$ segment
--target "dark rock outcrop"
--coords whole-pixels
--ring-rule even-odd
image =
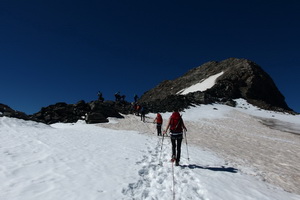
[[[161,83],[154,88],[148,91],[141,96],[139,103],[143,103],[154,110],[150,111],[170,111],[175,108],[183,109],[193,104],[205,104],[215,102],[219,102],[234,106],[232,99],[243,98],[249,102],[263,109],[289,112],[292,111],[285,102],[285,98],[280,92],[272,79],[262,68],[252,61],[244,59],[231,58],[220,62],[209,62],[191,70],[184,75],[174,80],[168,80]],[[222,72],[224,73],[218,77],[214,86],[204,91],[198,91],[180,96],[181,91],[189,87],[201,82],[206,79]]]
[[[53,105],[51,105],[47,107],[43,107],[40,111],[36,113],[31,116],[31,119],[35,121],[42,122],[47,124],[51,124],[59,122],[68,123],[72,123],[78,121],[79,119],[83,119],[82,116],[86,116],[85,115],[90,109],[88,105],[83,101],[79,101],[78,103],[74,104],[67,104],[63,102],[60,102]]]
[[[41,108],[40,111],[32,115],[26,115],[25,113],[14,110],[8,106],[0,103],[0,117],[3,116],[12,117],[26,120],[30,120],[39,122],[47,124],[51,124],[60,122],[65,123],[74,123],[80,120],[85,120],[88,124],[95,123],[104,123],[109,121],[108,118],[111,117],[120,118],[124,117],[119,113],[126,114],[132,113],[132,104],[125,101],[120,102],[110,101],[94,101],[87,103],[82,100],[75,104],[69,104],[61,102]]]
[[[54,104],[47,107],[43,107],[40,111],[30,116],[30,119],[36,121],[48,124],[59,123],[57,122],[69,123],[73,123],[81,119],[81,120],[85,119],[86,122],[90,124],[93,123],[104,123],[110,121],[106,118],[110,117],[123,118],[123,116],[119,113],[128,114],[130,110],[130,104],[125,102],[119,103],[111,101],[104,102],[98,101],[93,101],[89,103],[86,103],[82,100],[75,104],[67,104],[63,102]]]
[[[90,110],[86,116],[86,122],[90,124],[93,123],[104,123],[110,121],[106,118],[110,117],[123,118],[123,116],[119,114],[119,112],[116,108],[116,103],[111,101],[107,102],[94,101],[90,103],[89,102]]]
[[[0,104],[0,117],[6,116],[7,117],[11,117],[20,119],[29,120],[29,116],[27,115],[23,112],[17,111],[4,104]]]

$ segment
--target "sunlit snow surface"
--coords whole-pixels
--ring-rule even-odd
[[[198,91],[200,91],[202,92],[213,87],[215,84],[217,78],[221,76],[224,72],[221,72],[217,74],[209,77],[206,79],[201,81],[201,82],[191,86],[177,93],[178,94],[184,95],[190,93]]]
[[[169,161],[170,157],[170,139],[165,137],[162,146],[162,138],[156,136],[154,124],[141,122],[138,116],[129,115],[122,119],[110,119],[111,123],[96,125],[88,125],[81,121],[74,124],[64,124],[60,123],[49,126],[39,123],[4,117],[0,117],[0,200],[60,200],[125,199],[174,199],[201,199],[214,200],[223,199],[238,200],[242,199],[253,200],[271,200],[300,199],[300,196],[293,193],[289,193],[274,185],[268,183],[255,176],[255,172],[241,165],[236,165],[232,162],[228,162],[214,152],[197,145],[195,138],[203,139],[204,135],[194,136],[190,135],[188,149],[183,141],[181,166],[174,168],[174,181],[173,183],[172,165]],[[245,117],[251,114],[260,117],[267,117],[294,124],[295,128],[299,127],[299,116],[292,116],[284,114],[262,111],[248,104],[244,100],[239,100],[239,108],[233,108],[221,105],[215,105],[199,106],[189,109],[182,113],[189,132],[193,133],[206,128],[205,124],[209,124],[210,130],[222,128],[232,135],[235,130],[230,126],[222,124],[222,120],[232,119],[233,115]],[[146,122],[152,122],[156,114],[148,114]],[[164,121],[168,119],[171,113],[163,113]],[[261,129],[252,129],[256,132]],[[247,131],[250,140],[251,136]]]

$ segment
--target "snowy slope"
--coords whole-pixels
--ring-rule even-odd
[[[216,79],[221,76],[224,72],[220,72],[220,73],[214,75],[207,78],[208,79],[203,80],[196,84],[182,90],[177,93],[177,94],[186,95],[186,94],[194,92],[199,91],[203,92],[204,91],[211,88],[215,85]]]
[[[61,200],[70,199],[75,200],[110,199],[173,199],[173,195],[177,199],[211,199],[215,200],[222,199],[253,199],[267,200],[300,199],[300,195],[286,192],[280,188],[243,172],[252,169],[246,169],[239,165],[234,165],[228,162],[210,150],[201,148],[197,143],[193,143],[191,133],[188,149],[190,161],[187,157],[187,149],[184,144],[182,148],[183,154],[181,166],[172,168],[170,161],[170,141],[168,137],[163,140],[154,134],[155,130],[153,124],[139,122],[139,117],[128,115],[124,120],[114,119],[108,124],[88,125],[81,121],[74,124],[55,124],[51,126],[33,122],[4,117],[0,117],[0,200]],[[189,109],[184,114],[190,133],[194,127],[204,116],[209,120],[227,119],[231,108],[222,106],[210,105],[211,106]],[[212,113],[212,107],[217,108],[217,115]],[[150,114],[146,120],[150,121],[154,118]],[[164,113],[164,118],[168,117],[170,113]],[[198,128],[205,128],[201,122]],[[172,170],[174,168],[174,183]],[[293,123],[297,124],[299,118]],[[159,165],[162,160],[163,166]]]

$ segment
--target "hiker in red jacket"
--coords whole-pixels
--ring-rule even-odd
[[[187,131],[182,118],[178,110],[174,110],[170,118],[165,131],[164,132],[165,135],[170,127],[170,129],[171,134],[169,135],[171,136],[172,150],[172,157],[171,161],[174,162],[175,160],[176,164],[174,165],[178,166],[180,161],[181,149],[181,145],[183,137],[183,130]],[[177,153],[176,151],[177,149]]]
[[[156,125],[157,128],[157,135],[160,136],[162,135],[161,130],[163,121],[162,117],[160,113],[157,113],[157,115],[154,121],[155,124],[156,122],[157,126]]]

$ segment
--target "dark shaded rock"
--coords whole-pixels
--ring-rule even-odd
[[[23,112],[17,111],[4,104],[0,104],[0,117],[4,116],[7,117],[11,117],[21,119],[28,120],[30,119],[28,115],[27,115]]]
[[[128,114],[130,110],[130,104],[126,102],[119,103],[108,101],[110,102],[94,101],[87,103],[82,100],[74,104],[67,104],[63,102],[60,102],[53,105],[49,105],[48,107],[43,107],[39,112],[34,114],[30,116],[30,119],[35,121],[42,122],[47,124],[51,124],[60,122],[67,123],[72,123],[76,122],[81,119],[81,120],[85,119],[87,123],[91,124],[92,123],[103,123],[108,122],[108,117],[124,118],[120,113]]]
[[[105,103],[106,105],[111,107],[115,109],[118,112],[124,114],[130,114],[132,113],[132,109],[133,107],[132,103],[130,103],[126,101],[119,102],[113,101],[106,101]]]
[[[86,123],[90,124],[95,123],[104,123],[110,121],[106,118],[111,117],[120,118],[124,118],[123,116],[119,114],[119,113],[115,107],[115,103],[110,101],[108,102],[96,101],[92,101],[94,102],[89,103],[90,108],[90,112],[86,114]]]
[[[63,102],[60,102],[55,104],[47,107],[43,107],[39,112],[32,115],[31,118],[32,120],[45,123],[47,124],[51,124],[60,122],[69,123],[73,123],[80,119],[82,115],[85,112],[78,112],[79,109],[73,104],[67,104]]]
[[[142,102],[141,104],[148,108],[148,111],[153,113],[160,112],[171,112],[175,110],[175,109],[184,110],[184,109],[195,105],[204,104],[209,104],[217,101],[216,100],[215,98],[209,95],[202,92],[195,92],[185,95],[172,95],[168,96],[163,99],[159,99],[154,101],[146,102]]]
[[[92,113],[94,112],[87,114],[86,118],[85,120],[87,124],[101,123],[105,123],[110,121],[101,113]]]

